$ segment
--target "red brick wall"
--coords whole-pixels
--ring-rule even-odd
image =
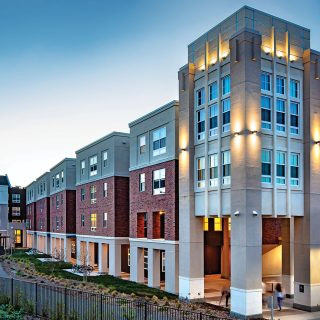
[[[50,231],[58,233],[76,233],[75,219],[76,221],[76,191],[69,190],[65,190],[52,195],[51,194],[50,200],[51,204],[50,217]],[[56,217],[58,217],[59,223],[59,230],[56,229]],[[57,209],[56,202],[56,195],[59,199],[59,206]],[[63,198],[63,204],[61,204],[61,194]],[[62,217],[63,224],[61,227],[61,218]]]
[[[263,229],[262,235],[263,235],[262,239],[262,243],[265,244],[279,244],[279,237],[281,237],[281,222],[280,218],[266,218],[262,219],[262,231]]]
[[[29,219],[31,223],[31,228],[28,228],[28,230],[36,230],[36,223],[35,225],[36,219],[35,220],[36,212],[36,203],[34,202],[29,204],[28,203],[27,208],[26,219]]]
[[[139,237],[142,231],[138,231],[138,223],[137,219],[138,213],[147,213],[148,225],[148,238],[152,239],[154,236],[153,228],[154,222],[153,223],[154,212],[165,211],[165,240],[178,240],[178,160],[173,160],[167,162],[147,167],[130,172],[130,237],[134,238]],[[153,171],[163,168],[166,169],[165,175],[166,177],[165,194],[153,195],[152,189]],[[139,192],[139,176],[141,173],[145,173],[146,188],[144,192]],[[155,235],[157,235],[157,231],[155,231]]]
[[[50,198],[48,197],[46,197],[36,202],[36,229],[34,230],[38,231],[49,232],[50,230]],[[44,219],[43,220],[43,227],[44,228],[40,229],[40,218]]]
[[[125,177],[110,177],[78,186],[77,185],[76,198],[76,230],[77,234],[97,236],[118,237],[128,237],[129,233],[129,178]],[[97,215],[97,226],[96,231],[91,231],[90,214],[95,212]],[[97,200],[95,204],[91,204],[90,195],[90,187],[94,185],[97,188],[96,195]],[[108,213],[107,227],[103,228],[103,213]],[[106,181],[108,185],[108,192],[106,197],[103,197],[103,186]],[[81,202],[81,189],[85,188],[85,200]],[[85,224],[83,228],[81,225],[81,214],[84,214],[85,218]]]

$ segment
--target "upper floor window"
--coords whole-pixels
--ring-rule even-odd
[[[106,228],[107,227],[108,213],[104,212],[103,215],[103,227]]]
[[[298,186],[299,184],[299,167],[300,163],[299,154],[295,153],[291,153],[290,158],[290,166],[291,184],[293,186]]]
[[[139,190],[140,192],[144,192],[145,190],[145,173],[141,173],[140,175],[139,173]]]
[[[55,177],[53,175],[52,180],[52,186],[54,189],[55,183]]]
[[[85,173],[85,160],[82,160],[81,163],[81,174],[84,175]]]
[[[230,98],[228,98],[222,101],[222,103],[223,114],[222,115],[222,120],[223,124],[222,128],[222,132],[229,132],[230,130],[230,109],[231,105],[230,102]]]
[[[210,114],[210,120],[209,118],[210,124],[209,133],[210,137],[211,137],[218,134],[218,115],[219,111],[218,108],[218,104],[216,103],[212,105],[209,110]]]
[[[276,183],[279,184],[285,184],[285,171],[286,159],[285,152],[277,151],[276,156]]]
[[[222,79],[222,95],[226,95],[226,94],[230,93],[231,89],[231,86],[230,75],[228,75],[223,78]]]
[[[107,167],[108,163],[108,151],[104,151],[103,154],[103,166],[104,168]]]
[[[209,155],[209,163],[210,177],[209,185],[210,187],[214,187],[218,186],[218,154],[212,154],[214,155]]]
[[[218,90],[217,83],[216,81],[210,84],[209,85],[209,101],[210,101],[214,100],[218,98]]]
[[[271,129],[271,100],[269,97],[265,96],[261,96],[261,119],[262,123],[261,125],[263,129]]]
[[[231,183],[231,158],[230,151],[226,151],[222,152],[222,183],[223,185],[227,185]]]
[[[153,193],[154,195],[163,194],[165,193],[165,169],[161,169],[153,171]]]
[[[146,136],[144,135],[142,136],[140,136],[139,139],[139,153],[142,154],[146,152]]]
[[[291,102],[290,105],[290,133],[293,134],[299,134],[299,104],[294,102]]]
[[[197,159],[197,187],[199,188],[201,188],[205,187],[205,158],[203,157],[201,157]]]
[[[96,186],[91,186],[90,189],[90,198],[91,204],[97,203],[96,202]]]
[[[261,90],[267,91],[271,91],[271,78],[270,74],[266,73],[261,73]]]
[[[96,231],[97,225],[97,214],[95,213],[91,213],[90,216],[91,227],[91,231]]]
[[[166,153],[166,127],[161,127],[163,128],[158,129],[153,132],[153,156],[155,156]]]
[[[21,201],[21,195],[19,194],[12,194],[12,203],[20,203]]]
[[[205,136],[205,109],[200,109],[202,110],[197,111],[197,140],[203,140]]]
[[[86,189],[82,188],[81,187],[80,196],[81,201],[84,201],[85,199],[85,190]]]
[[[55,182],[56,188],[59,188],[60,184],[60,175],[58,174],[56,174],[56,184]]]
[[[277,99],[276,102],[276,120],[277,122],[276,127],[277,131],[281,132],[285,132],[285,101],[283,100]]]
[[[276,79],[276,93],[278,94],[282,94],[282,96],[285,92],[285,78],[280,76],[277,76]]]
[[[107,197],[108,191],[108,186],[107,182],[104,182],[103,185],[103,197]]]
[[[93,176],[97,174],[97,157],[96,155],[91,157],[90,156],[89,162],[90,160],[90,176]]]
[[[19,207],[12,207],[12,216],[20,216],[21,210],[21,208]]]
[[[291,79],[290,82],[290,96],[293,98],[299,98],[299,81]]]
[[[85,225],[85,218],[84,214],[81,214],[81,227],[84,227]]]
[[[268,150],[262,149],[261,154],[262,167],[262,171],[261,182],[267,183],[271,183],[271,150]]]
[[[60,202],[59,195],[56,195],[56,208],[59,208],[60,204]]]
[[[198,106],[202,106],[200,105],[204,104],[205,100],[205,92],[204,88],[202,88],[196,91],[196,105]]]
[[[61,183],[65,182],[64,181],[64,171],[61,171]]]
[[[56,216],[56,230],[59,230],[60,228],[60,223],[59,218],[60,217]]]
[[[61,193],[60,197],[61,205],[63,204],[63,194]]]

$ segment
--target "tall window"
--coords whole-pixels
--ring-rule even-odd
[[[90,196],[91,204],[97,203],[96,202],[96,186],[91,186],[90,189]]]
[[[64,171],[61,171],[61,183],[65,182],[64,181]]]
[[[277,76],[276,79],[276,93],[278,94],[282,94],[282,96],[285,92],[285,78],[283,77]]]
[[[223,124],[222,131],[225,132],[229,132],[230,130],[230,98],[229,98],[222,101],[223,113],[222,118],[223,116],[222,122],[223,120]]]
[[[220,218],[214,218],[214,231],[222,231],[222,219]]]
[[[56,174],[56,188],[59,188],[60,180],[60,175],[58,174]]]
[[[290,133],[293,134],[299,134],[299,104],[294,102],[291,102],[290,105]]]
[[[197,186],[198,188],[202,188],[205,187],[205,158],[203,157],[197,159]]]
[[[96,155],[91,157],[90,158],[90,176],[93,176],[97,174],[97,157]]]
[[[205,109],[200,109],[202,110],[197,111],[197,139],[199,140],[203,140],[205,137]]]
[[[80,197],[81,201],[84,201],[85,199],[85,189],[83,188],[81,188],[80,194],[81,192]]]
[[[103,166],[104,168],[107,167],[108,163],[108,151],[104,151],[103,154]]]
[[[148,224],[147,213],[144,213],[144,221],[143,219],[144,226],[143,224],[144,230],[144,237],[147,238],[147,232],[148,226],[147,226]]]
[[[55,177],[53,175],[52,180],[52,186],[54,189],[55,183]]]
[[[60,194],[61,206],[63,203],[63,194],[62,193]]]
[[[144,192],[145,190],[145,173],[141,173],[140,175],[139,173],[139,190],[140,192]]]
[[[202,88],[196,91],[196,106],[202,106],[200,105],[204,104],[205,98],[205,92],[204,88]]]
[[[271,100],[269,97],[265,96],[261,96],[261,118],[262,124],[261,124],[263,129],[271,129]]]
[[[291,79],[290,82],[290,96],[293,98],[299,98],[299,81]]]
[[[271,157],[271,150],[268,150],[262,149],[261,154],[262,167],[262,171],[261,182],[267,183],[271,183],[271,162],[272,164]]]
[[[108,186],[107,182],[104,182],[103,185],[103,197],[107,197],[108,191]]]
[[[218,134],[218,104],[216,103],[212,105],[209,110],[210,114],[210,120],[209,118],[210,124],[209,133],[210,137]]]
[[[222,183],[223,185],[227,185],[231,183],[231,158],[230,151],[226,151],[222,152]]]
[[[21,198],[20,194],[12,194],[12,203],[20,203],[21,199]]]
[[[81,214],[81,227],[84,227],[85,225],[85,218],[84,214]]]
[[[166,153],[166,127],[164,127],[159,129],[158,129],[153,132],[153,156],[155,156]]]
[[[276,127],[277,131],[281,132],[285,132],[285,101],[283,100],[277,99],[276,102],[276,120],[277,122]]]
[[[146,152],[146,136],[144,135],[142,136],[140,136],[139,139],[139,153],[142,154]]]
[[[60,228],[60,221],[58,216],[54,217],[57,219],[55,219],[56,221],[56,230],[59,230]],[[42,226],[41,227],[42,229]]]
[[[60,200],[59,195],[56,195],[56,208],[59,208],[60,204]]]
[[[270,74],[266,73],[262,73],[261,76],[261,89],[265,91],[271,91],[271,78]]]
[[[97,214],[95,213],[91,213],[90,215],[91,231],[96,231],[97,225]]]
[[[276,183],[279,184],[285,184],[285,167],[286,163],[285,156],[285,152],[277,151],[276,156]]]
[[[210,187],[214,187],[218,186],[218,154],[214,154],[209,156],[209,163],[210,177],[209,185]]]
[[[230,93],[231,89],[231,86],[230,75],[228,75],[223,78],[222,79],[222,94],[225,95],[229,93]]]
[[[165,251],[161,251],[161,272],[165,272]]]
[[[214,82],[209,85],[209,101],[210,101],[214,100],[218,98],[218,92],[217,83],[216,81]]]
[[[81,174],[84,175],[85,173],[85,160],[82,160],[81,163]]]
[[[108,213],[104,212],[106,213],[103,213],[103,227],[106,228],[107,227]]]
[[[20,211],[21,213],[20,208],[20,207],[12,207],[12,216],[20,216]]]
[[[295,153],[291,153],[290,158],[290,166],[291,184],[293,186],[298,186],[299,184],[299,167],[300,163],[299,154]]]
[[[153,193],[154,195],[163,194],[165,193],[165,169],[159,169],[161,170],[157,170],[153,171]]]

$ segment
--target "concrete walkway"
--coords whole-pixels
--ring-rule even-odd
[[[0,264],[0,277],[5,278],[9,278],[8,274],[7,273],[3,268],[1,262]]]

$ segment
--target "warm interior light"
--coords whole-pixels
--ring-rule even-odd
[[[214,231],[222,231],[222,219],[220,218],[214,218]]]
[[[164,211],[159,211],[159,214],[162,215],[166,212]]]
[[[209,229],[209,221],[207,217],[204,217],[203,220],[203,231],[208,231]]]

